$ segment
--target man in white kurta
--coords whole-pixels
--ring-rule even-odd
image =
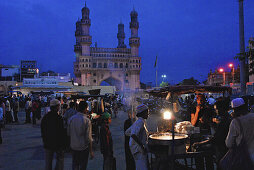
[[[146,105],[142,104],[143,105],[140,105],[136,108],[137,112],[137,116],[138,118],[136,122],[128,129],[125,132],[127,136],[131,136],[129,144],[130,148],[131,151],[135,161],[136,166],[136,170],[147,170],[148,168],[148,159],[147,150],[148,136],[148,132],[146,126],[146,120],[148,117],[149,113],[148,108]]]

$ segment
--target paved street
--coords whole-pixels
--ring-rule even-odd
[[[28,124],[23,124],[25,117],[25,112],[19,112],[20,124],[5,125],[7,126],[3,130],[3,143],[0,147],[0,170],[44,170],[44,152],[42,144],[41,136],[40,131],[40,127],[39,123],[35,126]],[[110,128],[111,130],[114,143],[114,155],[117,161],[117,169],[125,169],[124,152],[123,122],[127,117],[126,113],[120,111],[118,118],[112,120],[112,123]],[[88,169],[102,169],[102,156],[99,150],[99,145],[95,147],[95,157],[93,160],[89,160]],[[65,169],[71,169],[71,154],[65,154]]]
[[[25,116],[25,112],[19,112],[19,116],[20,124],[16,124],[6,125],[5,129],[2,129],[3,143],[0,147],[0,170],[44,170],[44,150],[42,144],[40,129],[40,122],[36,125],[24,124]],[[126,112],[120,111],[117,118],[113,118],[110,127],[112,134],[114,145],[114,155],[117,161],[117,170],[124,170],[125,168],[124,146],[123,123],[127,116]],[[99,149],[99,145],[95,146],[95,157],[93,160],[89,160],[88,169],[94,170],[95,169],[102,169],[102,156]],[[71,160],[72,162],[71,154],[67,153],[65,156],[65,169],[67,170],[71,169]],[[156,124],[155,117],[153,114],[148,120],[148,124],[155,125]],[[150,129],[155,130],[150,125]]]

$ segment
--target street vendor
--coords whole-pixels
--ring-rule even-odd
[[[212,150],[212,152],[215,156],[217,165],[221,159],[226,153],[228,150],[225,143],[225,140],[227,136],[229,129],[229,127],[231,120],[229,113],[228,115],[227,98],[222,98],[222,97],[218,99],[214,106],[216,112],[216,116],[217,117],[213,118],[213,122],[217,124],[216,125],[215,132],[213,136],[207,140],[204,140],[200,142],[197,142],[193,144],[193,148],[195,148],[199,150],[203,148],[201,147],[208,146],[206,149],[207,150]],[[209,162],[209,156],[208,158],[207,156],[206,161]],[[212,158],[210,159],[211,161],[212,159]],[[210,146],[208,145],[211,144]]]
[[[138,118],[136,122],[128,129],[127,129],[125,133],[126,135],[131,137],[129,143],[130,149],[135,161],[136,166],[136,170],[148,170],[148,156],[147,151],[148,135],[148,131],[146,127],[146,119],[147,119],[149,115],[149,111],[147,106],[143,104],[140,104],[136,109],[137,116]]]
[[[208,105],[206,102],[206,99],[204,95],[203,94],[199,94],[195,97],[197,98],[196,105],[196,106],[194,105],[191,109],[191,124],[196,127],[200,127],[200,131],[203,132],[210,134],[211,130],[210,129],[212,123],[212,119],[214,114],[213,110]]]

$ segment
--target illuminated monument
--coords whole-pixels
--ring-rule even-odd
[[[95,47],[91,47],[92,41],[92,37],[90,33],[91,20],[89,16],[90,11],[86,4],[82,11],[82,19],[76,22],[76,32],[75,30],[76,43],[74,46],[74,51],[76,55],[76,60],[74,63],[74,67],[75,81],[79,84],[87,86],[97,86],[105,83],[114,86],[119,90],[123,90],[128,89],[135,90],[140,88],[140,81],[141,59],[139,55],[140,38],[138,37],[138,33],[139,23],[137,18],[139,14],[134,10],[130,13],[131,19],[130,26],[131,32],[131,36],[129,39],[129,44],[130,48],[127,48],[124,42],[125,37],[124,28],[124,24],[118,24],[118,31],[117,36],[118,40],[118,44],[117,48],[98,48],[95,42]]]

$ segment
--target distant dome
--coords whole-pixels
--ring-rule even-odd
[[[132,10],[130,15],[133,16],[138,16],[138,14],[135,10],[134,8],[133,10]]]
[[[89,8],[87,8],[86,6],[82,8],[82,11],[88,11],[89,12],[90,11]]]
[[[85,7],[82,8],[82,11],[86,11],[90,12],[89,8],[87,6],[85,1]]]

